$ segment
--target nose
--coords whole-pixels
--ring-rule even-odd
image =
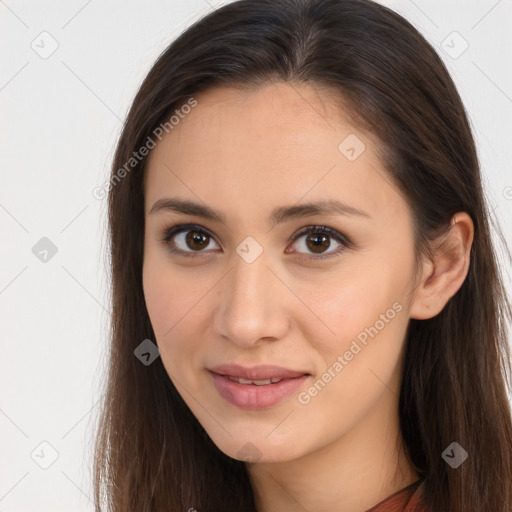
[[[219,301],[216,307],[214,316],[213,327],[215,334],[242,348],[249,348],[265,341],[275,341],[285,336],[290,326],[290,318],[286,304],[290,302],[289,291],[280,279],[276,276],[277,272],[271,269],[263,252],[255,261],[249,263],[235,253],[233,266],[231,270],[219,284]]]

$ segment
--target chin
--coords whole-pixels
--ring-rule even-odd
[[[291,443],[283,444],[282,440],[276,440],[273,442],[268,439],[263,439],[255,438],[250,441],[246,435],[241,438],[230,438],[229,442],[215,443],[219,450],[231,458],[248,463],[271,463],[288,461],[297,458],[301,455],[297,450],[297,443]]]

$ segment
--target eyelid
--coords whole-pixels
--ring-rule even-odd
[[[317,232],[326,234],[330,236],[348,247],[352,247],[354,245],[349,238],[337,230],[326,225],[318,224],[311,224],[301,228],[297,231],[289,238],[288,243],[297,240],[301,236],[313,232]]]
[[[320,224],[312,224],[303,227],[290,236],[286,244],[294,243],[301,237],[313,233],[321,233],[329,236],[341,244],[341,247],[331,252],[314,254],[315,253],[306,253],[294,252],[300,254],[302,259],[311,260],[319,260],[337,255],[344,250],[352,248],[353,244],[351,240],[337,230],[328,226]],[[200,225],[191,223],[177,224],[164,229],[164,234],[160,241],[168,245],[171,252],[186,256],[196,257],[200,257],[209,253],[211,251],[184,251],[180,249],[170,247],[170,241],[173,236],[189,231],[195,231],[205,234],[214,240],[217,245],[221,246],[214,235],[206,228]]]
[[[177,224],[165,229],[163,235],[160,239],[161,242],[168,245],[168,249],[172,252],[177,254],[194,257],[203,255],[207,253],[207,251],[184,251],[170,246],[170,240],[176,235],[190,231],[196,231],[205,234],[216,242],[220,246],[221,244],[217,241],[215,236],[206,228],[200,225],[191,223],[187,223],[185,224]]]
[[[341,246],[333,251],[322,253],[297,253],[301,255],[301,259],[312,260],[312,261],[321,260],[337,256],[346,249],[349,249],[353,247],[353,243],[344,235],[337,230],[328,226],[320,224],[314,224],[312,225],[305,226],[294,233],[288,240],[294,243],[303,236],[316,233],[325,234],[337,241]]]

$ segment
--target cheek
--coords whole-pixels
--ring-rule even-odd
[[[164,365],[170,373],[180,372],[180,368],[174,361],[183,361],[188,354],[194,355],[201,339],[199,331],[204,321],[204,301],[200,301],[205,294],[206,284],[187,273],[171,270],[169,263],[155,258],[148,257],[143,267],[143,283],[146,306]]]
[[[315,286],[308,286],[300,293],[304,298],[304,302],[311,306],[312,312],[317,312],[317,318],[313,315],[308,315],[310,330],[318,328],[323,321],[323,335],[330,331],[333,337],[343,337],[347,334],[353,333],[355,329],[364,327],[368,322],[377,320],[380,313],[382,313],[394,303],[394,287],[385,276],[384,269],[380,269],[373,265],[357,267],[352,266],[349,270],[327,277],[318,280]],[[372,272],[369,268],[374,268]]]
[[[309,293],[308,300],[318,317],[308,315],[309,321],[303,327],[310,342],[321,356],[325,366],[329,367],[336,361],[338,356],[346,354],[350,366],[363,365],[366,369],[371,366],[392,365],[399,356],[408,322],[405,300],[407,269],[406,262],[400,260],[400,264],[380,263],[376,260],[363,265],[324,281],[324,285]]]
[[[316,379],[301,397],[301,403],[308,402],[303,408],[315,417],[323,416],[326,424],[333,425],[331,435],[337,435],[339,429],[349,430],[369,411],[388,390],[399,393],[398,379],[400,374],[399,363],[408,321],[405,305],[401,302],[400,291],[391,277],[382,271],[379,280],[372,279],[367,275],[363,278],[343,279],[343,284],[318,298],[316,305],[322,319],[335,333],[327,336],[318,334],[328,332],[325,328],[318,329],[318,321],[310,321],[307,336],[309,343],[320,356]]]

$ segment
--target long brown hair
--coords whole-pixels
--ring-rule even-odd
[[[431,255],[430,244],[449,228],[451,216],[460,210],[470,214],[475,227],[469,271],[465,281],[440,314],[428,320],[410,320],[406,342],[405,366],[399,404],[400,424],[408,458],[423,480],[422,500],[432,511],[483,512],[509,512],[512,501],[512,423],[507,387],[510,383],[510,354],[507,337],[512,311],[499,272],[490,232],[490,214],[484,197],[475,145],[463,103],[441,59],[416,29],[399,14],[370,0],[243,0],[228,4],[194,23],[160,55],[139,89],[127,117],[114,157],[108,200],[113,310],[109,367],[95,447],[94,482],[96,509],[127,512],[196,510],[200,512],[255,511],[252,491],[245,464],[220,452],[174,388],[159,357],[146,367],[133,354],[143,340],[155,340],[145,303],[142,284],[144,225],[143,175],[146,158],[130,159],[174,112],[204,90],[217,86],[254,87],[277,80],[295,85],[309,83],[337,91],[353,123],[377,136],[387,172],[409,203],[415,219],[417,256]],[[467,451],[468,459],[455,470],[441,456],[454,441]]]

